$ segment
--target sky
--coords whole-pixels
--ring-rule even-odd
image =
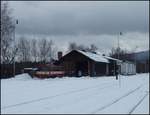
[[[94,44],[98,47],[100,52],[107,54],[109,53],[112,47],[117,47],[117,40],[119,36],[120,47],[127,50],[136,52],[140,51],[149,50],[149,5],[148,1],[105,1],[107,2],[101,1],[42,1],[8,1],[9,5],[12,10],[12,14],[14,18],[19,20],[19,24],[16,27],[16,35],[19,39],[20,36],[27,36],[27,38],[33,38],[40,39],[45,38],[53,40],[58,50],[65,52],[67,51],[68,45],[71,42],[75,42],[80,45],[81,44],[88,46],[91,44]],[[119,34],[121,32],[123,33],[120,37]]]

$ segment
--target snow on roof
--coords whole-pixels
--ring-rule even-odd
[[[105,58],[101,55],[89,52],[85,52],[80,50],[76,50],[76,51],[81,53],[91,59],[97,62],[100,62],[109,63],[109,60]]]
[[[118,61],[119,62],[123,62],[121,60],[114,58],[107,56],[102,56],[105,57],[107,59]]]

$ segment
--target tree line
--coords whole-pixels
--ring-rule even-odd
[[[16,58],[18,58],[17,60],[21,62],[25,62],[29,61],[34,62],[48,62],[52,60],[54,58],[55,54],[55,46],[53,41],[51,40],[49,40],[45,38],[38,40],[34,38],[32,39],[28,39],[24,37],[20,37],[18,40],[17,45],[16,44],[17,49]]]

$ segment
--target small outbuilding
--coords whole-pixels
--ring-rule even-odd
[[[128,61],[122,61],[121,66],[120,74],[121,73],[123,75],[132,75],[136,74],[136,64],[132,62]]]

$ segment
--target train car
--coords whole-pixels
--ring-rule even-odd
[[[65,75],[65,71],[64,73],[63,68],[62,66],[59,66],[51,64],[41,64],[43,65],[39,65],[37,70],[36,71],[32,71],[32,77],[43,78],[48,78],[63,77]]]
[[[64,71],[36,71],[34,74],[35,77],[42,78],[49,78],[62,77],[64,76]]]

